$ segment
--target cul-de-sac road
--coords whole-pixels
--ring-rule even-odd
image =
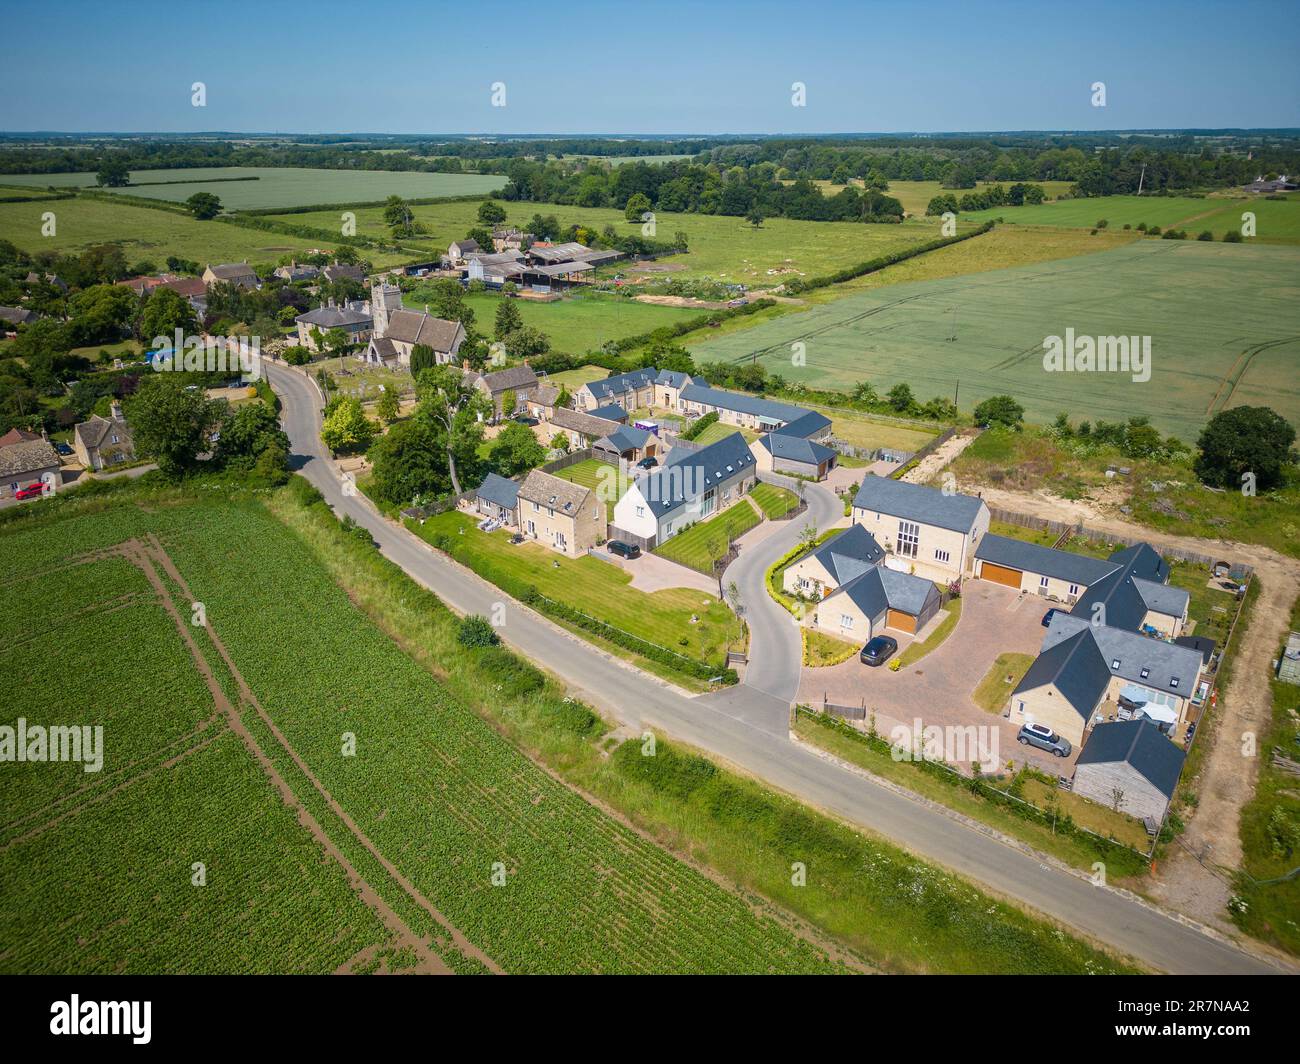
[[[1124,892],[1103,887],[863,775],[829,762],[790,740],[785,724],[798,680],[796,656],[793,676],[786,666],[796,632],[761,587],[765,567],[795,544],[800,520],[753,546],[753,557],[733,564],[731,576],[740,586],[753,636],[752,661],[745,685],[697,698],[654,679],[570,635],[379,515],[362,495],[346,494],[319,439],[321,401],[314,382],[299,372],[269,364],[266,371],[283,404],[283,422],[297,466],[340,516],[349,515],[370,531],[383,553],[457,611],[488,615],[495,603],[506,601],[508,611],[503,636],[513,648],[561,678],[575,694],[635,730],[653,729],[701,749],[818,808],[900,844],[921,857],[948,868],[1154,968],[1171,973],[1275,973],[1281,970],[1194,924],[1172,916]],[[808,519],[826,528],[843,511],[830,492],[810,486]]]

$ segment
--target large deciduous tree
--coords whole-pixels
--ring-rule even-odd
[[[1195,473],[1205,484],[1227,488],[1240,488],[1245,474],[1253,474],[1255,487],[1268,490],[1282,482],[1284,468],[1297,461],[1293,448],[1296,438],[1295,428],[1285,419],[1268,407],[1237,406],[1220,412],[1211,419],[1197,441],[1199,452],[1194,463]]]
[[[132,428],[134,442],[139,452],[154,459],[162,472],[169,476],[180,476],[193,471],[198,463],[198,456],[209,449],[209,435],[222,413],[220,405],[208,399],[201,388],[187,389],[185,375],[171,372],[147,376],[138,393],[126,403],[126,416]]]

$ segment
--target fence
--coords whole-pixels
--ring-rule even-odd
[[[572,452],[538,467],[541,471],[554,474],[559,471],[581,463],[594,457],[593,448],[588,447]]]
[[[900,479],[905,473],[956,435],[960,430],[955,425],[937,436],[915,453],[905,462],[900,464],[897,469],[890,473],[890,479]]]

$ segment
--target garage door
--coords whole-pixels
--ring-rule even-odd
[[[981,578],[1010,587],[1020,588],[1022,579],[1022,571],[990,563],[986,561],[982,564],[981,573]]]
[[[890,608],[887,615],[887,626],[903,632],[916,633],[916,617],[898,610]]]

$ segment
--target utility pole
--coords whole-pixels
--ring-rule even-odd
[[[1143,189],[1144,179],[1146,164],[1143,164],[1140,174],[1139,188],[1137,191],[1137,195],[1141,195]]]

